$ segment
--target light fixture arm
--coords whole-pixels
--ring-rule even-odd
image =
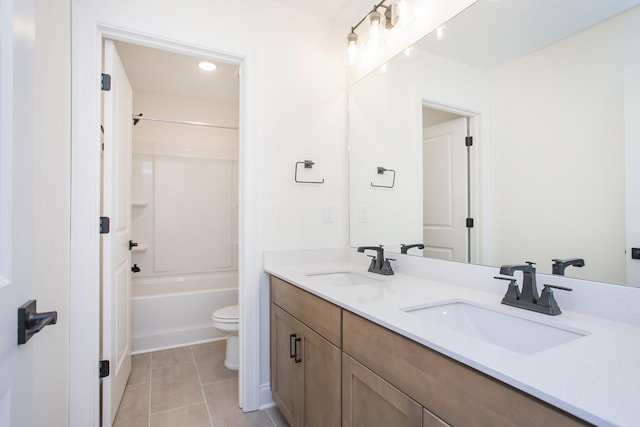
[[[351,27],[351,32],[355,34],[355,31],[367,18],[372,12],[376,12],[378,8],[383,7],[387,9],[390,7],[383,4],[388,0],[381,0],[379,3],[373,6],[372,10],[367,13],[356,25]]]

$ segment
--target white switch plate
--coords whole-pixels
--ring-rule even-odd
[[[333,223],[335,220],[335,209],[333,205],[331,204],[325,204],[323,208],[323,217],[324,223]]]
[[[368,216],[369,218],[368,211],[368,206],[366,205],[360,205],[358,209],[358,222],[361,223],[368,223]]]

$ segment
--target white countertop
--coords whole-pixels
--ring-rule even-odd
[[[640,327],[564,310],[560,316],[550,316],[503,305],[495,294],[418,277],[400,274],[389,276],[367,273],[365,266],[346,262],[328,262],[302,265],[267,265],[265,269],[268,273],[280,278],[346,309],[502,381],[598,426],[640,426]],[[405,313],[402,309],[462,300],[515,316],[572,330],[587,332],[587,336],[526,356]],[[321,276],[309,278],[308,274],[349,271],[375,279],[377,283],[347,286],[324,283]]]

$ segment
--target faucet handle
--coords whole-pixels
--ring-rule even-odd
[[[516,281],[515,277],[509,276],[494,276],[495,279],[502,280],[507,280],[511,282],[509,282],[507,291],[502,301],[515,301],[520,299],[520,291]]]
[[[375,268],[376,260],[376,256],[374,255],[367,255],[367,256],[372,258],[369,268],[371,270],[373,268]]]
[[[556,285],[544,284],[544,288],[542,292],[538,301],[538,305],[545,307],[547,309],[546,313],[552,315],[558,315],[562,313],[553,294],[552,288],[562,290],[568,291],[572,291],[572,288],[565,287]]]
[[[525,263],[534,268],[536,267],[536,262],[526,261],[525,262]]]
[[[552,288],[566,291],[570,291],[574,290],[571,288],[555,285],[547,284],[545,284],[543,285],[545,289],[550,288]],[[549,291],[551,291],[550,289]]]
[[[382,274],[385,275],[393,275],[394,273],[391,267],[390,262],[391,261],[396,261],[396,259],[389,258],[385,258],[382,269]]]

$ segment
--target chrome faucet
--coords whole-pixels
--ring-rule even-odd
[[[395,259],[388,258],[384,259],[384,250],[382,245],[377,246],[361,246],[357,248],[357,251],[362,253],[366,250],[372,250],[376,251],[376,256],[369,255],[372,259],[371,263],[368,270],[370,272],[385,275],[393,275],[394,273],[390,265],[390,261],[395,261]]]
[[[571,288],[547,284],[545,284],[542,293],[538,296],[536,282],[535,263],[527,262],[526,265],[503,265],[500,269],[500,274],[506,276],[494,276],[494,278],[502,280],[509,280],[509,285],[506,293],[501,302],[504,304],[550,315],[560,315],[561,311],[553,294],[553,289],[558,289],[572,292]],[[522,271],[523,275],[523,282],[521,292],[518,286],[516,280],[513,275],[516,271]]]

